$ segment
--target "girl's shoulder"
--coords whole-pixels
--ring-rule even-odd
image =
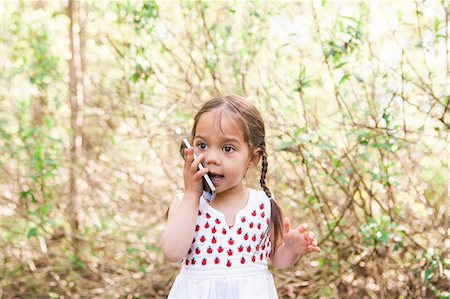
[[[248,187],[249,193],[249,199],[251,199],[253,201],[257,200],[267,202],[271,201],[270,200],[270,199],[264,191],[264,190],[252,188]],[[174,199],[178,200],[180,203],[183,199],[184,194],[182,191],[175,193]],[[205,202],[207,200],[205,200],[202,195],[201,199],[201,203]],[[274,195],[272,193],[272,199],[274,199]]]
[[[248,188],[250,192],[249,195],[250,193],[249,197],[253,199],[258,199],[261,201],[270,201],[270,199],[264,191],[265,190],[250,188]],[[274,197],[272,194],[272,198]]]

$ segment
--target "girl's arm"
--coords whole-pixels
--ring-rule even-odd
[[[169,209],[168,222],[161,238],[161,244],[164,255],[171,261],[176,262],[180,261],[187,253],[190,247],[195,229],[196,221],[198,215],[199,201],[203,192],[202,183],[202,176],[208,172],[208,168],[198,169],[198,165],[204,157],[201,155],[194,161],[194,148],[185,149],[185,161],[183,173],[185,189],[183,200],[182,198],[181,202],[177,196],[174,198]]]
[[[281,239],[276,246],[276,250],[272,257],[273,265],[278,268],[287,268],[292,266],[300,256],[312,252],[321,252],[320,247],[317,246],[317,242],[312,232],[307,232],[308,224],[302,224],[295,229],[291,229],[290,221],[286,216],[283,221],[284,231]]]
[[[179,262],[187,253],[192,243],[192,238],[194,234],[199,204],[199,198],[187,195],[185,195],[182,200],[177,196],[175,196],[169,209],[168,222],[166,227],[162,235],[161,242],[163,252],[167,259],[173,262]]]

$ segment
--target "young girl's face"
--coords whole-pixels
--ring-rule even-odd
[[[196,128],[193,144],[197,155],[201,154],[205,157],[203,161],[204,166],[209,168],[209,175],[216,188],[218,193],[242,186],[242,181],[247,169],[254,166],[254,164],[248,143],[245,141],[243,132],[239,121],[230,113],[224,113],[219,116],[217,110],[204,113],[199,119]]]

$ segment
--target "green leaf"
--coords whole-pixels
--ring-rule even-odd
[[[294,131],[294,136],[298,137],[300,134],[301,133],[306,130],[307,126],[302,126],[304,127],[298,128],[298,129]]]
[[[78,256],[72,255],[69,258],[69,262],[74,268],[79,269],[84,269],[86,267],[84,262],[77,257]]]
[[[138,270],[144,274],[147,275],[145,274],[149,274],[148,273],[145,266],[143,265],[139,265]]]
[[[28,239],[36,236],[37,234],[37,228],[32,228],[28,230],[27,237]]]
[[[133,83],[137,83],[139,79],[139,75],[136,73],[134,73],[131,77],[131,79]]]
[[[388,143],[375,143],[371,145],[372,147],[376,148],[380,148],[385,150],[391,153],[393,153],[392,149],[392,145]]]
[[[339,81],[338,85],[342,85],[343,84],[348,80],[350,76],[349,74],[344,74],[346,75],[343,75]]]
[[[47,216],[51,210],[52,206],[51,204],[47,204],[43,206],[42,206],[40,210],[41,210],[41,215],[43,216]]]
[[[335,168],[339,168],[341,164],[341,161],[337,159],[337,158],[333,156],[332,159],[332,163]]]
[[[343,184],[346,185],[348,184],[348,181],[345,177],[341,176],[336,176],[336,179]]]
[[[295,142],[293,141],[282,142],[278,147],[278,150],[285,150],[294,146],[295,144]]]
[[[310,198],[309,196],[308,203],[310,205],[311,205],[315,203],[316,201],[317,203],[317,200],[315,196],[311,196]]]
[[[338,69],[347,64],[349,62],[344,62],[340,63],[338,65],[334,66],[334,69]]]
[[[425,272],[424,277],[425,281],[429,281],[433,276],[433,271],[429,269],[426,269]]]
[[[154,251],[158,251],[156,252],[160,251],[160,248],[156,246],[147,244],[146,243],[145,247],[147,250]]]
[[[128,254],[132,254],[137,252],[139,250],[135,247],[130,247],[126,249],[126,251]]]
[[[318,143],[317,146],[318,147],[322,149],[327,150],[335,149],[336,147],[330,144],[326,143]]]
[[[385,231],[381,231],[381,235],[380,239],[384,245],[387,245],[388,243],[388,233]]]
[[[438,18],[436,17],[435,16],[434,23],[434,31],[437,32],[439,30],[440,22]]]

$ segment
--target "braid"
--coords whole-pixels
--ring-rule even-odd
[[[264,191],[270,199],[271,197],[272,199],[272,195],[269,189],[266,185],[265,180],[268,168],[268,164],[267,155],[265,147],[265,143],[262,143],[261,146],[262,167],[261,177],[260,180],[260,184]]]
[[[275,202],[269,189],[266,185],[265,180],[268,169],[268,163],[267,154],[264,140],[260,145],[261,150],[262,166],[261,176],[260,180],[260,184],[262,188],[266,194],[270,199],[271,209],[271,218],[272,226],[274,233],[274,238],[271,243],[274,244],[273,251],[272,255],[275,253],[278,243],[279,238],[284,234],[282,230],[283,224],[282,220],[283,216],[281,209],[277,203]]]

